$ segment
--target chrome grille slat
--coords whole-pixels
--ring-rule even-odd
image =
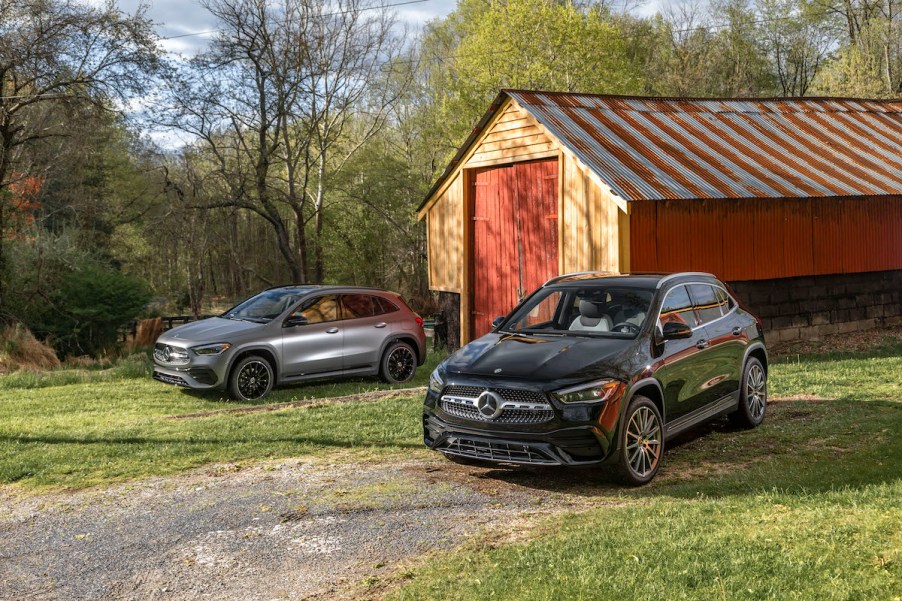
[[[441,408],[447,414],[456,417],[476,421],[509,424],[537,424],[553,420],[554,412],[543,392],[506,388],[491,388],[503,401],[501,413],[493,419],[483,416],[478,410],[475,403],[479,396],[488,389],[474,386],[447,386],[443,392],[440,400]]]

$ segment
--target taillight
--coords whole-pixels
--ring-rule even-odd
[[[422,317],[416,314],[415,315],[415,320],[417,324],[419,327],[424,328],[424,321]]]

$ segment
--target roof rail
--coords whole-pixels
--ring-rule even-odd
[[[588,271],[576,272],[556,276],[550,279],[542,285],[545,286],[570,278],[581,276],[590,276],[594,275],[601,276],[612,276],[621,275],[621,273],[609,271],[599,271],[592,270]]]
[[[708,277],[712,278],[716,280],[717,278],[713,274],[705,272],[678,272],[676,273],[668,274],[660,279],[656,285],[656,289],[659,289],[662,285],[671,280],[677,278],[687,276],[695,276]]]

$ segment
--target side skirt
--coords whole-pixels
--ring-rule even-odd
[[[709,404],[693,412],[665,425],[665,440],[669,439],[695,426],[710,420],[716,417],[733,411],[738,408],[739,390],[725,397]]]

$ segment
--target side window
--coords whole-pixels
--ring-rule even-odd
[[[352,319],[370,317],[376,314],[374,306],[374,297],[364,294],[346,294],[341,296],[342,308],[342,315],[343,319]]]
[[[397,306],[390,301],[384,298],[380,297],[373,297],[375,308],[375,315],[380,315],[394,312],[400,310]]]
[[[723,314],[721,311],[721,305],[713,286],[706,284],[690,284],[689,289],[701,324],[708,323],[720,318]]]
[[[734,308],[734,303],[730,296],[720,287],[715,287],[715,292],[717,296],[719,304],[720,304],[722,313],[725,315]]]
[[[338,301],[335,295],[328,295],[312,299],[301,306],[294,314],[304,316],[310,324],[320,323],[337,320],[339,315]]]
[[[662,305],[659,321],[661,325],[670,322],[679,322],[693,328],[697,325],[693,311],[693,305],[685,285],[679,285],[668,292]]]

